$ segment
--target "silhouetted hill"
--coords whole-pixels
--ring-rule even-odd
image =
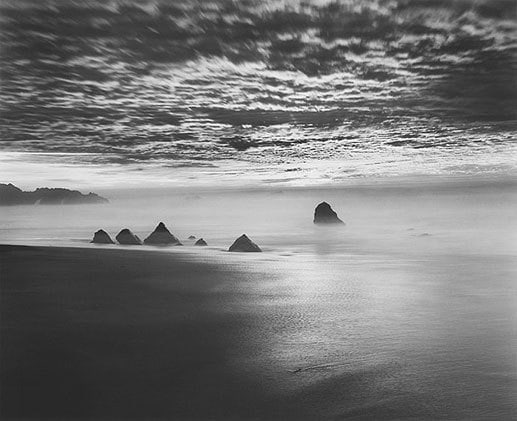
[[[26,192],[11,184],[4,184],[0,183],[0,206],[21,205],[31,205],[35,204],[48,205],[71,204],[87,204],[108,203],[108,200],[94,193],[84,194],[78,191],[61,188],[39,188],[31,192]]]

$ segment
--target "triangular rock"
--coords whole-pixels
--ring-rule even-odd
[[[187,238],[190,240],[193,240],[197,238],[193,235],[191,235]]]
[[[197,240],[194,245],[199,246],[207,246],[207,245],[206,241],[202,238],[201,238]]]
[[[238,238],[234,242],[230,247],[228,251],[233,252],[260,252],[262,251],[259,246],[252,241],[245,233]]]
[[[325,202],[320,202],[315,209],[314,216],[314,224],[344,224],[344,222],[338,217],[336,212],[333,210],[329,204]]]
[[[114,244],[113,240],[111,238],[108,233],[101,229],[94,233],[93,241],[92,239],[91,243],[102,244]]]
[[[144,240],[144,243],[148,245],[168,245],[172,244],[177,245],[181,245],[181,242],[172,234],[170,232],[166,227],[163,222],[160,222],[153,232]]]
[[[140,239],[128,229],[123,229],[117,234],[116,239],[120,244],[125,245],[140,245],[142,244]]]

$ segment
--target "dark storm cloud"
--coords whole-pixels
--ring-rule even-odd
[[[407,125],[414,131],[436,131],[436,127],[475,122],[513,121],[517,118],[516,51],[516,2],[504,0],[297,1],[287,2],[241,1],[153,1],[5,1],[1,4],[0,29],[1,43],[0,134],[5,147],[42,150],[105,152],[144,157],[187,158],[229,158],[234,153],[269,147],[275,149],[334,138],[334,144],[347,145],[346,131],[365,127],[387,131],[393,145],[412,143],[404,137]],[[498,128],[485,123],[465,128],[472,133]],[[256,133],[259,127],[265,128],[264,134]],[[287,135],[286,126],[295,134]]]

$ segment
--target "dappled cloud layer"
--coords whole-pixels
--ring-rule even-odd
[[[0,20],[1,50],[0,125],[1,147],[13,151],[92,153],[81,156],[100,162],[166,162],[170,165],[217,165],[217,161],[228,159],[266,164],[314,159],[345,160],[352,153],[374,154],[379,164],[407,157],[421,149],[438,150],[442,166],[453,166],[456,154],[507,152],[514,139],[517,113],[517,7],[514,0],[286,1],[44,1],[2,1]]]

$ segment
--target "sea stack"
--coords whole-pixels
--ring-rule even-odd
[[[325,202],[320,202],[315,209],[314,216],[314,224],[344,224],[344,222],[338,217],[336,212],[333,210],[329,204]]]
[[[142,243],[140,239],[128,229],[126,228],[127,229],[123,229],[117,234],[116,239],[121,245],[141,245]]]
[[[207,246],[207,245],[206,241],[202,238],[201,238],[197,240],[194,245],[197,246]]]
[[[102,244],[114,244],[114,242],[106,231],[105,231],[101,229],[94,233],[93,241],[92,239],[91,243]]]
[[[245,233],[238,238],[234,242],[230,247],[228,251],[231,252],[262,252],[259,246],[252,241]]]
[[[144,240],[144,244],[149,245],[182,245],[180,241],[168,230],[163,222],[160,222],[152,233]]]

